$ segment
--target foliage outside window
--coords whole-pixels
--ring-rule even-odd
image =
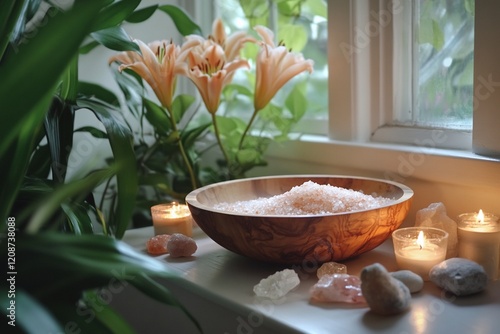
[[[474,41],[474,0],[453,1],[437,0],[417,0],[414,7],[418,30],[418,47],[416,61],[418,90],[416,94],[416,104],[413,119],[417,124],[453,128],[470,129],[472,125],[473,77]]]

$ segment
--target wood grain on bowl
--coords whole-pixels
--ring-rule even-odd
[[[385,180],[357,177],[322,175],[289,175],[241,179],[213,184],[192,191],[185,199],[196,222],[207,235],[220,245],[233,252],[262,261],[286,264],[299,264],[308,261],[319,264],[330,261],[341,261],[368,251],[380,245],[400,226],[408,214],[413,194],[411,189],[401,184]],[[309,180],[320,184],[324,184],[362,191],[366,194],[374,194],[393,199],[390,204],[373,209],[332,214],[291,216],[254,215],[233,213],[214,209],[214,205],[221,202],[229,202],[242,201],[282,194]]]

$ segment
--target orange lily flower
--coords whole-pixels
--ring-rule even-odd
[[[213,115],[216,113],[220,102],[220,98],[223,88],[230,82],[235,71],[240,68],[250,66],[246,60],[236,59],[229,62],[223,49],[220,45],[206,40],[207,43],[202,44],[192,48],[188,54],[189,69],[186,76],[196,85],[209,112]]]
[[[291,79],[300,73],[307,70],[310,74],[313,70],[313,60],[305,60],[301,54],[295,54],[290,51],[283,45],[274,46],[274,35],[271,30],[263,26],[256,26],[255,29],[262,39],[259,43],[261,47],[256,60],[256,80],[254,100],[254,105],[255,111],[263,109],[271,100],[277,92],[280,89]]]
[[[243,47],[244,43],[251,41],[252,42],[257,42],[254,38],[247,35],[245,31],[240,31],[234,32],[228,36],[225,31],[224,26],[222,20],[219,18],[213,22],[212,29],[212,34],[208,36],[206,40],[202,37],[198,35],[190,35],[185,38],[188,40],[197,40],[201,43],[209,43],[207,44],[215,43],[222,47],[224,51],[227,62],[232,61],[238,58],[241,50]]]
[[[109,63],[115,61],[120,62],[119,71],[129,68],[142,77],[151,87],[162,105],[168,109],[170,109],[176,85],[176,76],[179,74],[186,74],[187,70],[187,66],[185,60],[191,47],[199,43],[194,40],[184,44],[182,48],[170,42],[164,41],[157,41],[147,44],[139,40],[133,40],[140,46],[141,54],[133,51],[122,52],[110,58]]]

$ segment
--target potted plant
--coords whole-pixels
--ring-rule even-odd
[[[2,281],[0,302],[11,329],[27,332],[59,332],[79,330],[86,332],[131,332],[126,323],[105,303],[100,303],[98,313],[94,301],[102,297],[102,291],[112,282],[126,282],[160,301],[183,308],[164,287],[153,280],[153,275],[177,279],[161,263],[130,248],[120,240],[129,224],[135,201],[137,182],[132,133],[116,107],[101,96],[98,87],[89,95],[89,86],[78,82],[78,55],[100,44],[118,51],[138,49],[121,28],[123,21],[142,22],[158,9],[165,12],[190,33],[199,29],[182,10],[172,6],[153,6],[137,10],[140,0],[90,1],[75,0],[71,8],[58,8],[47,1],[25,0],[7,0],[0,3],[0,95],[2,117],[0,149],[2,178],[0,187],[2,230],[0,242],[4,262],[7,266],[8,281]],[[113,163],[108,167],[80,175],[68,175],[67,168],[75,131],[89,131],[110,143]],[[111,178],[116,178],[117,196],[108,219],[104,219],[95,202],[92,191]],[[92,111],[105,130],[97,132],[92,128],[75,128],[75,115],[84,108]],[[86,310],[96,315],[92,321],[80,314]]]

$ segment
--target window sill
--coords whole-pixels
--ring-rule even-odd
[[[404,183],[411,179],[473,187],[500,187],[500,160],[474,154],[466,151],[394,144],[346,142],[328,139],[326,136],[304,135],[297,139],[282,143],[274,143],[269,147],[268,156],[271,160],[286,160],[283,164],[277,163],[270,164],[269,171],[274,172],[288,170],[295,173],[301,173],[308,172],[315,173],[327,170],[347,170]],[[309,171],[303,171],[305,165]],[[290,163],[291,159],[294,163]]]

